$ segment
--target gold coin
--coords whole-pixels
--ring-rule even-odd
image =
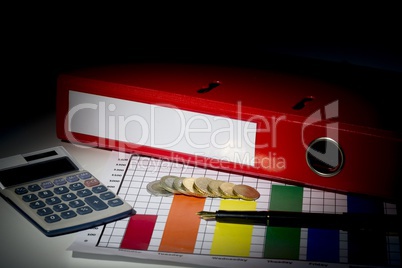
[[[219,186],[226,181],[217,180],[213,180],[211,181],[210,181],[207,187],[208,191],[214,196],[212,197],[222,197],[222,193],[219,190]]]
[[[204,195],[196,190],[195,191],[194,184],[195,178],[188,177],[190,178],[184,178],[182,182],[183,188],[185,191],[187,195],[199,197],[206,197],[206,195]]]
[[[234,194],[233,189],[235,185],[234,183],[227,182],[223,182],[219,187],[219,190],[221,194],[221,197],[226,198],[239,198]]]
[[[252,201],[250,200],[255,200],[259,198],[260,197],[260,193],[254,188],[248,185],[241,184],[239,185],[235,185],[233,188],[233,192],[234,194],[242,199]]]
[[[213,197],[213,195],[208,189],[208,185],[213,179],[205,177],[199,177],[194,180],[194,186],[193,186],[196,190],[204,195],[211,197]]]
[[[175,193],[179,193],[178,191],[173,188],[173,183],[176,178],[178,178],[177,176],[167,175],[165,176],[163,176],[160,180],[161,187],[170,192]]]
[[[177,191],[182,194],[186,194],[186,190],[183,188],[183,184],[182,183],[184,179],[184,177],[179,177],[175,179],[173,183],[173,188]]]
[[[168,191],[161,187],[160,180],[155,180],[157,181],[152,181],[147,184],[147,191],[151,194],[157,196],[170,196],[174,194],[169,191]]]

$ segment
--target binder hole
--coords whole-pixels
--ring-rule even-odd
[[[315,98],[311,96],[309,96],[304,98],[303,99],[294,105],[293,108],[295,110],[300,110],[302,109],[307,105],[305,104],[313,100]]]
[[[210,84],[206,87],[204,87],[198,90],[197,92],[202,94],[205,93],[206,93],[217,87],[221,84],[219,81],[216,81],[209,83]]]
[[[339,145],[336,141],[327,137],[323,137],[315,140],[309,145],[306,151],[306,160],[308,165],[312,171],[321,176],[326,177],[330,177],[335,175],[339,173],[343,167],[344,163],[344,155],[343,151]]]

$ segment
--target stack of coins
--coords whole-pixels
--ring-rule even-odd
[[[236,184],[206,177],[200,177],[196,178],[188,177],[181,177],[170,175],[165,175],[160,180],[152,181],[147,185],[147,189],[150,194],[158,196],[168,196],[176,194],[182,194],[197,197],[207,197],[232,199],[255,200],[260,197],[260,193],[254,188],[248,185],[242,184]]]

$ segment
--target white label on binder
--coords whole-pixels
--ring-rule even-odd
[[[254,166],[255,148],[257,124],[253,122],[181,110],[176,107],[162,103],[158,105],[125,100],[80,92],[69,91],[68,131],[140,145],[145,145],[150,147],[211,158],[242,164]]]

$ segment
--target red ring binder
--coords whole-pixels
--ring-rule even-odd
[[[242,68],[233,66],[141,63],[92,67],[61,74],[58,79],[57,110],[57,137],[76,144],[132,152],[179,162],[245,174],[292,184],[302,185],[340,192],[349,192],[391,199],[396,197],[399,158],[401,149],[401,139],[394,132],[380,128],[381,119],[377,110],[358,95],[352,93],[341,87],[320,81],[262,69]],[[333,176],[326,176],[312,169],[306,156],[307,150],[327,166],[340,157],[337,151],[316,151],[309,146],[314,140],[326,139],[335,141],[342,150],[342,166]]]

